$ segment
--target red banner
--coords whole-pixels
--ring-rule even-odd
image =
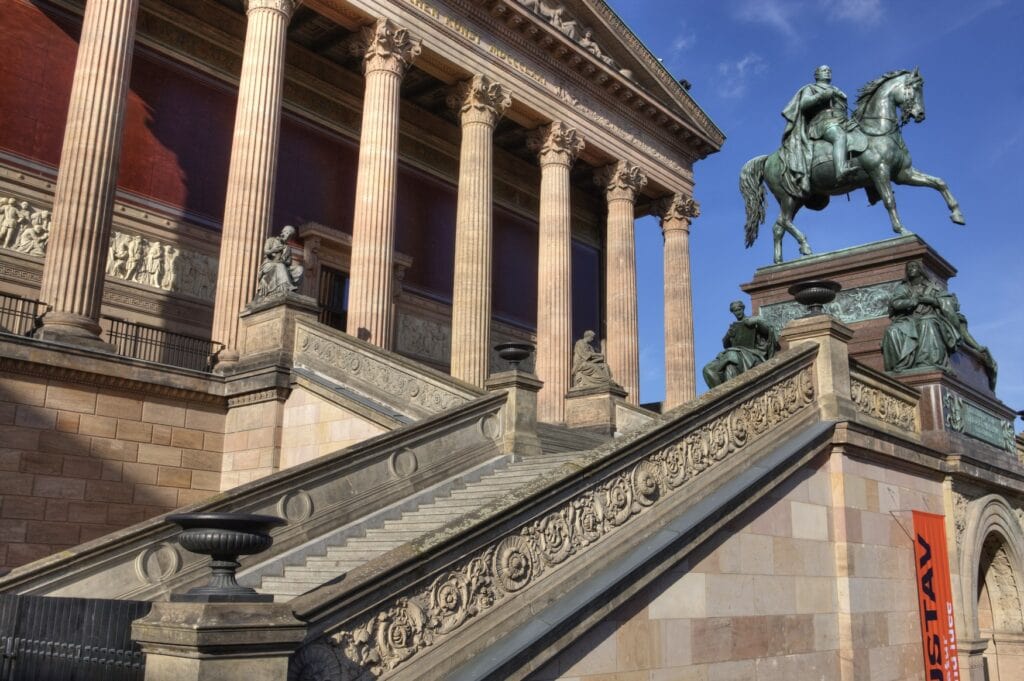
[[[946,538],[944,516],[917,511],[912,511],[915,539],[915,562],[923,642],[925,677],[926,681],[959,681],[960,677]]]

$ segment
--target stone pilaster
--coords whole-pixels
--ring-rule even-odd
[[[300,0],[247,0],[246,5],[248,19],[239,87],[222,232],[212,334],[212,339],[225,345],[219,356],[219,364],[230,365],[239,359],[239,312],[254,296],[263,242],[271,227],[278,150],[287,32],[287,25]]]
[[[528,140],[528,147],[538,153],[541,169],[541,187],[540,198],[536,375],[545,383],[538,396],[538,419],[543,422],[565,422],[565,397],[570,385],[572,338],[572,306],[570,168],[585,144],[576,131],[559,121],[537,129]]]
[[[385,18],[379,18],[374,25],[363,30],[363,40],[358,49],[362,50],[365,78],[365,90],[355,200],[347,332],[383,348],[392,348],[394,330],[392,309],[394,266],[394,250],[397,186],[400,84],[411,63],[421,51],[420,41],[410,37],[407,30],[397,27]]]
[[[482,75],[478,75],[459,84],[448,103],[460,111],[462,132],[456,226],[452,324],[451,375],[479,387],[483,387],[489,371],[492,276],[492,239],[493,131],[497,122],[512,102],[507,88]]]
[[[699,205],[690,197],[677,194],[659,201],[655,209],[660,218],[664,242],[664,312],[665,334],[665,370],[666,392],[663,411],[679,405],[696,397],[696,382],[694,352],[691,275],[689,253],[689,239],[690,221],[700,215]]]
[[[595,179],[605,190],[608,207],[606,250],[606,346],[607,360],[615,380],[627,390],[627,404],[639,405],[639,364],[637,296],[634,233],[634,213],[637,194],[647,184],[647,176],[635,165],[625,160],[599,170]]]
[[[86,3],[55,193],[50,237],[40,294],[40,299],[51,307],[37,336],[109,349],[100,339],[99,319],[121,146],[139,0],[92,0]]]

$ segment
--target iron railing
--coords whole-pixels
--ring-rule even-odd
[[[9,294],[0,294],[0,333],[6,333],[21,336],[31,336],[41,324],[41,318],[46,309],[46,305],[38,301]]]
[[[116,352],[122,356],[199,371],[208,372],[212,370],[213,357],[223,345],[205,339],[189,336],[142,324],[104,316],[110,325],[106,340],[115,347]]]
[[[148,614],[152,606],[151,602],[52,597],[0,594],[0,681],[144,681],[145,658],[138,644],[131,639],[131,622]]]

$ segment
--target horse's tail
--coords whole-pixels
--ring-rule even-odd
[[[765,220],[765,191],[764,187],[765,167],[768,155],[754,157],[744,165],[740,174],[740,190],[744,199],[746,211],[745,236],[745,243],[747,248],[753,245],[757,237],[759,227]]]

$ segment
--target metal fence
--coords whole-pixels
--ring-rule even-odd
[[[148,614],[152,606],[150,602],[49,597],[0,594],[0,681],[144,681],[145,658],[139,647],[131,638],[131,622]]]
[[[7,333],[20,336],[30,336],[41,323],[41,317],[47,307],[38,301],[8,294],[0,294],[0,333]]]
[[[213,356],[221,348],[221,344],[204,339],[171,332],[154,327],[109,317],[103,317],[111,324],[106,338],[115,348],[118,354],[128,357],[195,370],[207,372],[211,371]]]

